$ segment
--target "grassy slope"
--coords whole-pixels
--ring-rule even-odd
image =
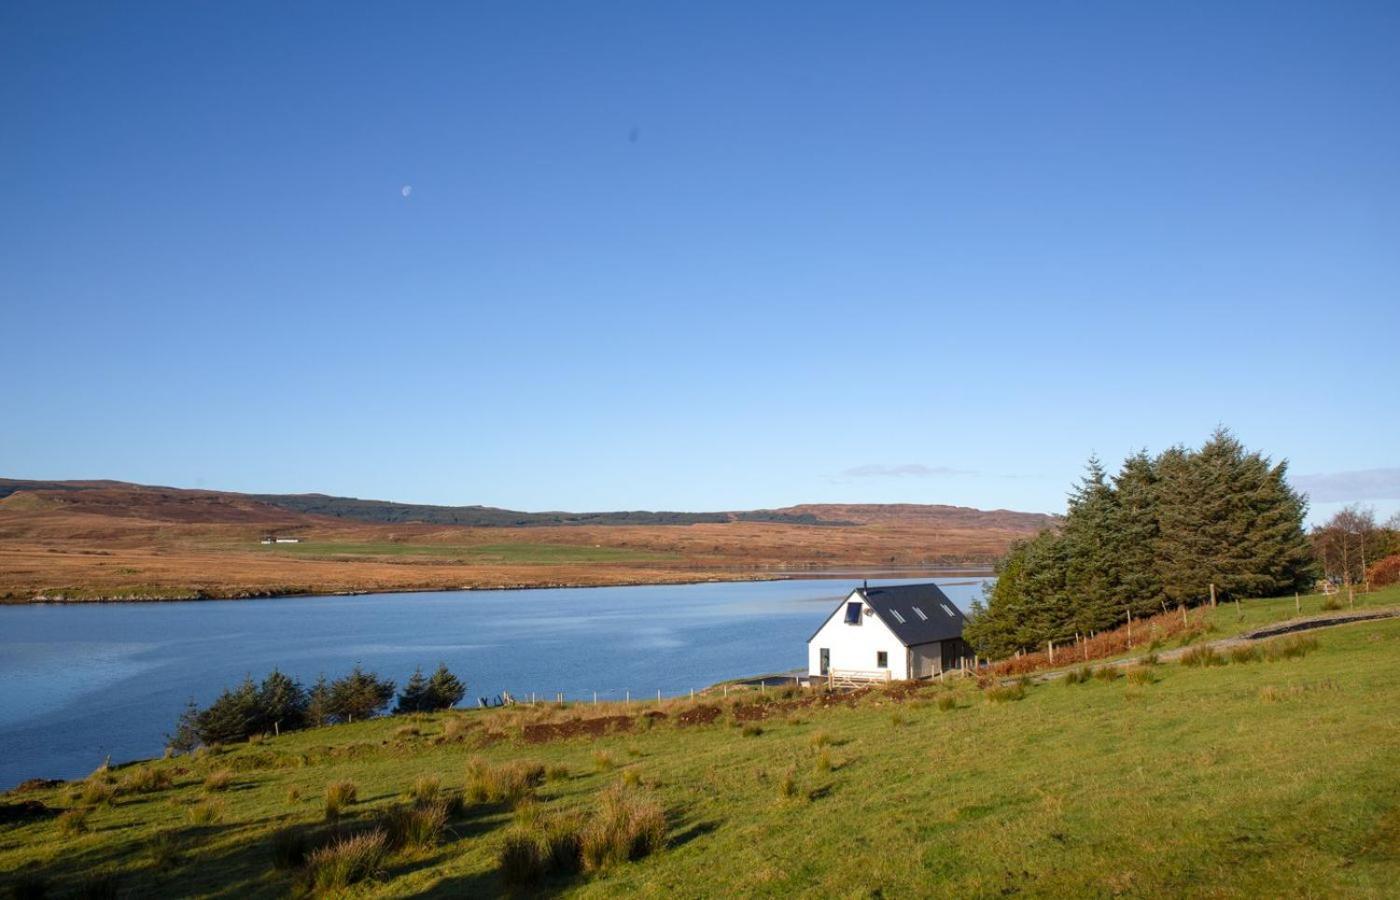
[[[267,837],[282,824],[317,821],[324,784],[345,777],[360,785],[359,816],[392,802],[422,773],[439,773],[450,786],[460,784],[465,760],[478,753],[494,762],[522,758],[567,764],[573,776],[539,789],[548,808],[587,807],[596,792],[633,768],[672,812],[671,848],[608,873],[552,883],[549,888],[591,896],[821,893],[836,896],[988,895],[1014,891],[1045,895],[1387,895],[1400,877],[1400,629],[1400,620],[1346,626],[1317,633],[1319,649],[1302,659],[1202,669],[1162,665],[1153,684],[1037,685],[1019,702],[991,703],[971,685],[925,688],[908,701],[870,694],[854,708],[808,709],[767,720],[762,735],[746,737],[726,723],[685,729],[665,723],[643,733],[526,746],[516,736],[526,717],[560,712],[516,710],[466,714],[508,738],[481,748],[476,727],[464,743],[433,743],[443,717],[425,720],[423,737],[396,737],[404,719],[387,719],[295,734],[202,760],[172,760],[152,765],[186,769],[171,791],[126,797],[93,813],[91,834],[64,838],[52,821],[0,829],[0,871],[35,871],[55,881],[108,865],[125,870],[123,885],[142,894],[275,895],[286,892],[290,878],[271,869]],[[366,897],[499,891],[495,859],[509,811],[479,807],[453,825],[455,836],[435,850],[395,859],[384,879],[357,889]],[[198,784],[206,772],[226,767],[240,771],[219,825],[188,825],[186,808],[203,796]],[[185,863],[162,873],[150,869],[149,839],[171,828],[187,848]],[[834,771],[818,772],[811,737],[817,731],[833,737]],[[803,798],[780,800],[777,782],[789,767],[796,771]],[[610,750],[621,769],[596,773],[592,754]],[[959,708],[942,711],[933,700],[945,691],[958,697]],[[54,806],[65,802],[56,790],[33,795]],[[288,800],[290,786],[301,787],[305,800]]]

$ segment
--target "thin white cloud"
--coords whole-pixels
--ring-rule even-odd
[[[1291,480],[1295,488],[1308,494],[1312,501],[1321,503],[1400,499],[1400,468],[1379,468],[1375,469],[1293,476]]]
[[[920,478],[933,477],[977,475],[976,471],[959,469],[946,466],[931,466],[915,463],[893,465],[877,464],[862,465],[847,469],[840,474],[844,477],[916,477]]]

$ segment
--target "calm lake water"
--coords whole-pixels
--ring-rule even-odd
[[[427,671],[442,660],[468,684],[468,703],[502,692],[613,698],[683,694],[726,679],[806,667],[805,642],[839,598],[860,582],[830,579],[643,587],[416,593],[261,600],[0,607],[0,791],[30,777],[71,778],[87,774],[110,753],[114,762],[159,755],[179,713],[191,697],[203,705],[248,673],[258,679],[274,666],[310,685],[321,672],[333,678],[358,663],[402,684],[419,664]],[[981,593],[981,578],[933,578],[963,610]],[[910,583],[928,578],[873,581],[882,584]]]

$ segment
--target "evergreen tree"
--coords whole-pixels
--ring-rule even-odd
[[[253,733],[259,718],[258,699],[258,688],[250,677],[246,677],[236,688],[224,690],[212,704],[197,715],[193,726],[200,742],[205,745],[224,744],[244,740]]]
[[[430,679],[429,688],[432,709],[442,710],[454,707],[462,700],[466,693],[466,685],[450,672],[444,663],[440,662]]]
[[[200,711],[192,696],[187,702],[185,709],[179,716],[175,730],[173,734],[167,734],[167,748],[177,752],[190,752],[200,745],[198,721]]]
[[[399,695],[394,712],[398,714],[430,711],[433,707],[431,694],[428,680],[419,666],[415,671]]]
[[[1161,610],[1165,597],[1157,567],[1160,545],[1158,478],[1155,464],[1145,451],[1140,451],[1125,460],[1113,484],[1116,500],[1111,538],[1112,549],[1109,575],[1116,597],[1123,607],[1139,617],[1149,616]]]
[[[1115,570],[1117,499],[1099,459],[1093,455],[1086,468],[1086,474],[1070,497],[1062,535],[1065,564],[1065,589],[1072,598],[1072,611],[1068,620],[1075,632],[1084,634],[1109,627],[1123,614],[1122,605],[1117,599],[1112,576]]]
[[[365,672],[358,664],[350,674],[330,683],[328,710],[332,718],[338,721],[348,721],[371,718],[382,710],[395,696],[395,683],[391,680],[378,678],[374,673]]]
[[[313,727],[329,724],[332,720],[330,687],[324,674],[320,674],[316,682],[308,693],[308,700],[305,715],[306,724]]]
[[[306,721],[308,698],[306,692],[300,683],[275,669],[264,678],[258,690],[258,720],[255,724],[255,733],[265,733],[277,730],[292,730],[302,727]]]
[[[1197,604],[1208,598],[1213,584],[1218,598],[1265,596],[1302,588],[1315,576],[1311,548],[1302,527],[1307,502],[1286,484],[1286,464],[1273,464],[1261,454],[1249,452],[1228,430],[1220,427],[1198,451],[1174,446],[1152,459],[1143,451],[1127,458],[1111,483],[1098,459],[1091,457],[1085,475],[1071,494],[1062,529],[1013,546],[998,568],[998,580],[975,605],[964,636],[981,653],[998,656],[1122,624],[1129,612],[1141,616],[1156,613],[1167,604]],[[1338,542],[1334,534],[1316,534],[1316,545],[1325,549]]]

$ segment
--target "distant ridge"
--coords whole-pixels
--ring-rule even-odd
[[[152,486],[108,480],[45,481],[0,478],[0,501],[22,491],[71,507],[85,507],[105,513],[184,521],[252,521],[261,515],[271,521],[293,514],[379,524],[420,524],[502,528],[579,526],[677,526],[703,524],[747,523],[850,528],[872,525],[891,527],[926,525],[972,529],[992,528],[1030,534],[1056,525],[1058,518],[1047,514],[997,510],[990,511],[947,505],[892,504],[813,504],[774,509],[719,512],[627,511],[574,513],[561,511],[527,512],[478,505],[448,506],[341,497],[319,494],[245,494],[233,492]]]

